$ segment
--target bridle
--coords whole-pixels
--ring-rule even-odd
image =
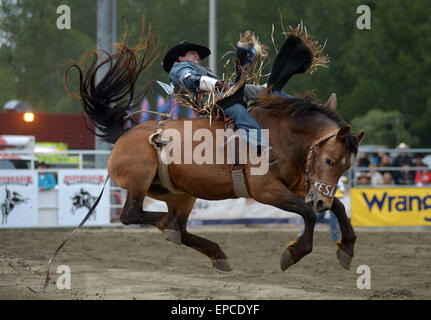
[[[315,179],[311,170],[312,159],[315,151],[317,147],[338,134],[338,129],[336,132],[332,131],[327,134],[321,138],[317,140],[314,144],[312,144],[308,151],[306,163],[305,177],[308,184],[314,186],[315,190],[324,196],[328,198],[334,198],[338,185],[334,185],[326,182]]]

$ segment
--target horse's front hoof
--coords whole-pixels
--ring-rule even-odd
[[[218,259],[213,262],[213,267],[217,269],[218,270],[225,272],[229,272],[232,271],[232,268],[231,268],[229,263],[227,259]]]
[[[291,254],[287,248],[283,253],[281,259],[280,266],[282,271],[284,271],[295,263],[291,255]]]
[[[337,257],[340,263],[346,270],[350,270],[352,259],[353,257],[348,254],[342,250],[338,249],[336,253],[337,255]]]
[[[171,230],[164,230],[163,233],[163,237],[167,240],[173,242],[174,244],[181,245],[181,234],[179,231]]]

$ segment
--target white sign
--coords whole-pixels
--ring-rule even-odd
[[[251,199],[240,198],[238,199],[231,199],[215,201],[211,201],[200,199],[197,200],[190,214],[190,219],[201,220],[220,220],[253,219],[275,219],[298,218],[300,215],[293,213],[284,211],[275,207],[259,203]],[[144,210],[151,211],[156,211],[167,212],[167,207],[165,203],[161,201],[155,200],[149,197],[146,197],[144,203]]]
[[[38,178],[37,171],[31,170],[0,170],[0,199],[1,215],[0,228],[10,228],[33,227],[38,227]]]
[[[211,219],[217,220],[220,219],[224,220],[227,219],[277,219],[294,218],[298,216],[296,214],[284,211],[275,207],[267,205],[257,202],[252,199],[238,198],[240,199],[231,199],[216,201],[211,201],[200,199],[197,200],[193,209],[190,214],[190,219],[204,220]]]
[[[58,197],[59,201],[58,226],[77,226],[87,214],[95,202],[102,190],[107,174],[106,170],[59,170],[58,179]],[[99,203],[94,211],[85,224],[85,226],[97,226],[110,224],[110,207],[109,186],[107,186]]]

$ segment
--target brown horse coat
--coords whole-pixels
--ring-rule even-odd
[[[305,218],[306,229],[312,230],[314,213],[305,203],[303,199],[309,190],[305,173],[307,161],[307,152],[315,141],[331,132],[336,133],[316,151],[315,160],[323,158],[322,154],[329,155],[332,161],[338,162],[338,166],[332,172],[318,176],[323,180],[336,185],[339,178],[349,167],[351,154],[355,153],[362,136],[352,136],[345,124],[335,113],[324,107],[300,99],[292,101],[282,97],[266,97],[261,100],[282,104],[276,107],[266,106],[255,107],[251,112],[263,129],[268,128],[270,132],[270,145],[276,150],[279,157],[279,170],[270,170],[266,175],[250,175],[251,163],[245,164],[246,182],[248,191],[252,198],[262,203],[272,205],[284,210],[296,212]],[[184,243],[187,219],[196,198],[215,200],[235,198],[230,164],[183,164],[170,164],[169,170],[173,184],[187,194],[181,195],[152,193],[150,189],[157,172],[157,151],[149,144],[149,137],[156,131],[157,121],[149,121],[133,128],[118,139],[114,146],[108,162],[108,171],[111,178],[121,187],[127,190],[137,203],[141,203],[146,195],[165,201],[170,209],[168,215],[159,213],[155,219],[146,220],[144,216],[149,213],[144,212],[141,205],[130,210],[126,204],[122,219],[123,223],[144,222],[156,225],[165,232],[165,237],[177,243]],[[296,242],[287,247],[282,264],[282,270],[294,263],[311,250],[312,239],[309,231],[304,233],[304,240]],[[216,261],[227,259],[220,249],[208,250],[202,241],[192,245],[210,257],[217,267]],[[182,140],[181,151],[184,151],[184,122],[191,120],[167,121],[164,130],[175,129],[181,134]],[[192,119],[193,131],[210,128],[208,119]],[[224,122],[214,121],[211,128],[214,138],[216,129],[224,129]],[[343,224],[344,237],[353,238],[351,226],[346,227],[347,222]],[[353,252],[353,244],[349,244],[346,255],[351,259]],[[328,203],[322,210],[332,208],[332,199],[324,199]],[[319,168],[319,161],[314,161],[311,168]],[[226,260],[219,269],[229,269]],[[214,155],[219,145],[213,142]],[[201,142],[193,141],[193,150]],[[303,114],[294,114],[301,109]],[[129,213],[135,218],[130,221]],[[319,169],[321,174],[328,171]],[[137,218],[137,214],[142,215],[142,219]],[[154,219],[154,212],[149,215]]]

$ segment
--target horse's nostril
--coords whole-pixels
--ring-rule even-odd
[[[316,204],[316,209],[319,210],[323,209],[324,207],[324,202],[322,200],[318,200]]]

